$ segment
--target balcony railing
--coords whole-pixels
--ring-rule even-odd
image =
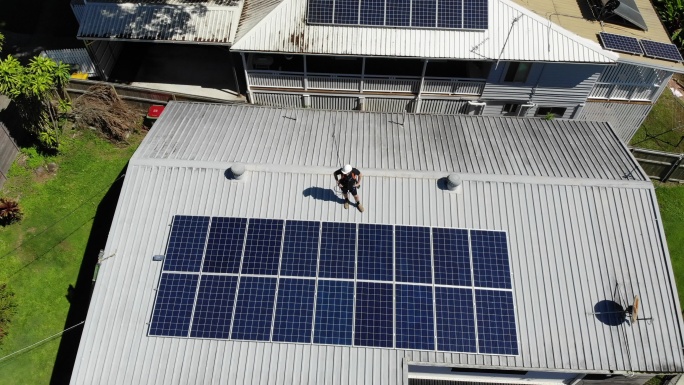
[[[606,83],[597,83],[591,93],[589,97],[593,99],[618,100],[629,101],[650,101],[657,91],[658,88],[653,86],[647,85],[612,84]]]
[[[421,80],[419,77],[412,77],[365,75],[367,76],[336,74],[323,74],[317,73],[306,76],[300,73],[290,73],[266,71],[248,71],[248,81],[251,86],[263,88],[288,88],[297,89],[355,92],[411,93],[415,94],[419,92]],[[427,94],[468,95],[481,95],[485,85],[485,80],[481,79],[446,78],[425,78],[422,93]]]

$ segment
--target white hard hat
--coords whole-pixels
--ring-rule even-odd
[[[352,166],[348,164],[343,167],[342,172],[343,174],[347,174],[351,172],[352,170]]]

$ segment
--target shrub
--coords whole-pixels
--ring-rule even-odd
[[[7,198],[0,198],[0,225],[5,226],[17,222],[21,220],[23,216],[22,212],[17,201]]]
[[[0,286],[0,342],[6,336],[8,331],[8,327],[12,317],[16,312],[16,304],[14,300],[14,293],[10,291],[6,284],[2,283]]]

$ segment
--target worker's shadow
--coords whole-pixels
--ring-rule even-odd
[[[313,199],[334,202],[339,203],[343,203],[343,199],[335,194],[333,190],[328,188],[328,189],[317,187],[308,187],[303,192],[304,197],[312,197]]]

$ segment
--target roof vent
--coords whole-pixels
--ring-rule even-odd
[[[462,181],[459,175],[454,173],[454,174],[449,174],[446,180],[446,186],[448,191],[461,194],[463,188],[462,185]]]
[[[241,163],[237,163],[233,165],[232,165],[230,169],[233,179],[240,180],[244,178],[246,171],[245,165]]]

